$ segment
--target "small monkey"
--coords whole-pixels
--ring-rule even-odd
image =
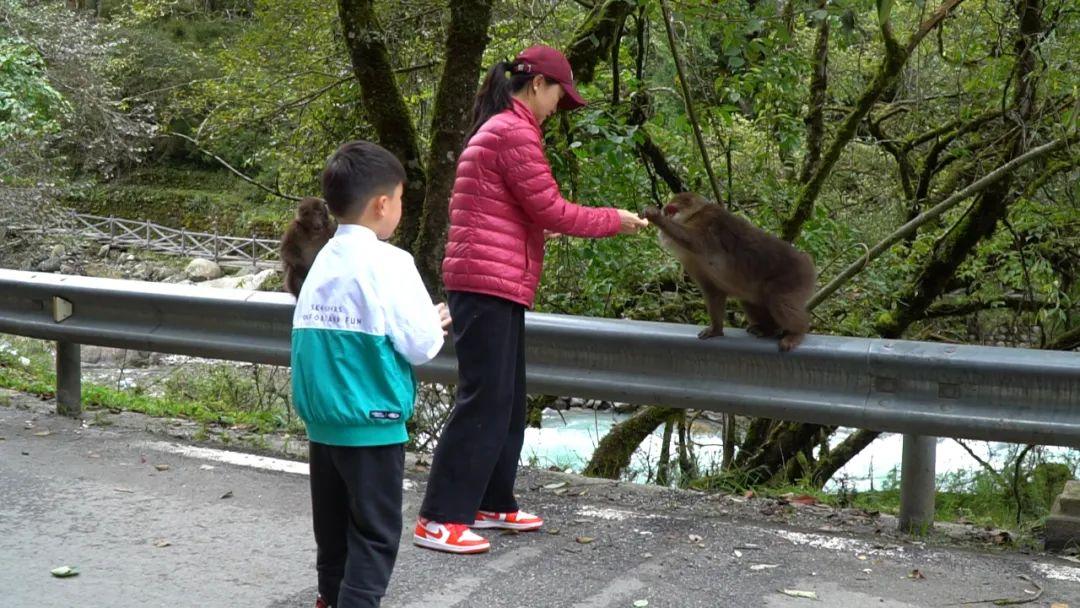
[[[728,296],[739,299],[749,321],[748,333],[760,337],[780,337],[780,351],[789,351],[799,345],[809,329],[809,315],[805,306],[814,291],[816,275],[811,258],[788,243],[756,227],[744,219],[694,193],[681,193],[673,197],[664,208],[650,207],[641,215],[659,228],[661,245],[675,255],[704,294],[711,325],[700,332],[698,337],[704,339],[722,335]]]
[[[298,296],[302,285],[318,253],[335,232],[335,223],[331,220],[326,203],[321,199],[313,197],[306,197],[299,202],[296,214],[282,238],[280,246],[280,256],[285,274],[285,289],[294,296]]]

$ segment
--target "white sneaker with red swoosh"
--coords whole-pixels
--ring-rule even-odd
[[[490,548],[489,541],[471,531],[466,524],[446,524],[435,522],[421,517],[417,519],[414,531],[414,544],[421,547],[445,552],[463,554],[487,552]]]
[[[543,519],[538,516],[520,510],[515,512],[505,513],[485,511],[478,511],[472,528],[485,529],[505,529],[522,531],[535,530],[543,526]]]

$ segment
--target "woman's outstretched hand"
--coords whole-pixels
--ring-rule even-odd
[[[621,224],[619,234],[634,234],[649,225],[648,221],[639,217],[637,214],[623,209],[617,209]]]

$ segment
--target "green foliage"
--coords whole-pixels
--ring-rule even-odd
[[[59,130],[61,120],[69,109],[63,97],[48,81],[44,60],[33,46],[19,39],[0,39],[0,143],[15,138],[41,137]]]

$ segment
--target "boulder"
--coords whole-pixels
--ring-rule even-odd
[[[272,269],[268,269],[258,273],[246,275],[225,277],[205,282],[200,284],[201,286],[226,289],[257,290],[267,281],[276,274],[276,270]]]
[[[213,261],[199,258],[195,258],[189,263],[185,269],[185,275],[193,281],[197,282],[218,279],[224,274],[220,266]]]

